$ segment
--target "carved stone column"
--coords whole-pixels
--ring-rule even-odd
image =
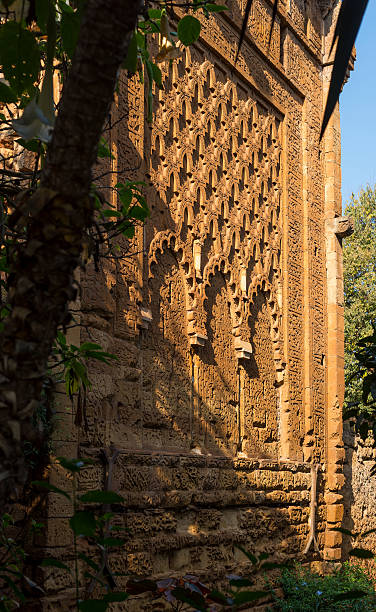
[[[341,195],[341,150],[339,109],[337,105],[323,139],[325,182],[326,251],[327,285],[327,361],[326,374],[327,378],[326,451],[326,473],[325,500],[327,508],[327,520],[325,536],[324,558],[331,560],[340,560],[342,551],[342,534],[331,529],[341,526],[344,511],[342,491],[344,483],[343,466],[344,457],[342,415],[342,409],[344,397],[344,312],[342,238],[352,233],[352,225],[350,220],[342,216]],[[325,103],[332,67],[328,65],[323,69],[324,85],[324,103]],[[333,32],[334,20],[326,24],[329,32]],[[326,36],[326,46],[330,43],[331,36]]]

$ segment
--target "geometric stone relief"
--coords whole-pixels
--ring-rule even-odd
[[[155,113],[150,138],[150,179],[153,187],[148,197],[152,210],[151,220],[145,228],[149,283],[144,293],[142,308],[151,310],[152,318],[143,346],[145,374],[143,396],[144,410],[152,415],[148,443],[153,447],[163,445],[188,449],[193,447],[199,452],[277,456],[278,385],[283,381],[284,360],[282,350],[281,301],[281,133],[282,118],[277,111],[228,78],[212,61],[201,59],[197,48],[185,51],[185,57],[162,69],[164,84]],[[152,426],[153,417],[160,424]]]
[[[152,320],[147,331],[143,335],[142,349],[143,371],[142,405],[143,431],[143,446],[149,448],[162,448],[177,449],[189,451],[190,447],[191,378],[190,365],[189,342],[186,332],[187,324],[186,320],[184,276],[173,253],[166,251],[159,259],[155,276],[151,279],[150,288],[152,297],[151,308]]]

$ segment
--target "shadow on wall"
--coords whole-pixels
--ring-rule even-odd
[[[276,553],[277,559],[300,555],[306,544],[308,532],[310,474],[308,466],[297,462],[279,461],[278,402],[280,388],[275,384],[276,378],[267,299],[262,290],[254,301],[247,324],[248,338],[254,350],[250,358],[237,360],[227,290],[229,276],[219,270],[212,278],[206,301],[207,337],[202,346],[191,346],[187,332],[185,293],[179,261],[175,254],[167,250],[155,265],[155,272],[149,283],[152,322],[136,336],[130,327],[127,334],[123,322],[120,336],[112,319],[107,319],[102,328],[92,329],[90,337],[118,356],[119,362],[111,367],[92,363],[90,377],[94,384],[87,403],[88,430],[79,432],[80,453],[101,457],[101,449],[111,446],[120,450],[114,465],[114,486],[126,499],[124,512],[115,519],[132,533],[125,552],[115,554],[113,561],[116,570],[141,575],[197,572],[205,579],[220,579],[231,571],[245,571],[244,556],[233,545],[239,543],[251,551]],[[95,488],[104,476],[102,470],[93,468],[82,473],[82,488]],[[318,510],[319,543],[323,529],[324,512],[321,504]]]
[[[344,502],[345,510],[343,526],[353,533],[361,534],[376,528],[376,516],[375,512],[376,502],[376,476],[371,475],[376,465],[376,450],[372,430],[368,434],[368,438],[364,440],[356,434],[354,424],[345,421],[344,428],[344,440],[346,455],[344,466],[345,483],[344,492]],[[376,553],[376,532],[357,540],[344,536],[343,547],[345,558],[353,546],[359,545]],[[367,560],[367,568],[371,567],[372,561]],[[376,576],[376,565],[372,571]]]
[[[104,261],[99,275],[90,266],[82,283],[82,341],[91,338],[119,358],[115,365],[90,364],[90,379],[94,382],[87,399],[87,425],[69,434],[77,439],[78,453],[102,459],[103,448],[113,448],[113,487],[127,499],[115,520],[131,531],[126,549],[111,556],[114,571],[140,575],[198,572],[204,579],[221,580],[225,574],[246,569],[245,558],[233,544],[239,543],[250,551],[276,554],[277,559],[300,555],[307,541],[311,478],[309,466],[298,461],[279,461],[283,357],[279,305],[280,264],[279,197],[280,148],[278,142],[280,118],[271,116],[267,106],[237,94],[236,88],[215,80],[206,64],[204,76],[196,77],[196,67],[189,69],[193,79],[188,85],[178,62],[164,78],[171,80],[164,99],[157,103],[152,133],[145,135],[145,149],[151,151],[149,202],[152,214],[146,227],[137,231],[137,255],[118,262]],[[129,167],[140,167],[139,143],[144,136],[137,119],[144,101],[139,91],[123,84],[119,93],[119,108],[128,109],[130,126],[119,125],[117,137],[119,160]],[[104,469],[94,466],[82,472],[81,489],[94,489],[103,485]],[[321,549],[324,525],[323,486],[319,480],[318,538]],[[177,95],[170,74],[175,69],[182,82]],[[181,126],[171,111],[172,96],[180,109]],[[225,144],[225,126],[231,126],[231,139]],[[212,123],[223,111],[223,123]],[[203,61],[198,46],[197,59]]]

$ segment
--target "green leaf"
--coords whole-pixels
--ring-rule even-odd
[[[24,575],[23,574],[23,578],[26,583],[32,588],[44,594],[45,592],[35,581],[31,580],[28,576]]]
[[[162,73],[160,69],[155,63],[151,63],[152,68],[153,78],[155,82],[160,89],[162,89]]]
[[[69,368],[66,369],[65,376],[65,383],[66,394],[72,399],[73,395],[77,392],[78,392],[80,385],[79,380],[76,375],[73,369],[69,367]]]
[[[61,11],[63,12],[70,13],[70,14],[74,12],[74,9],[64,0],[59,0],[58,4]]]
[[[100,544],[104,547],[119,547],[124,545],[126,541],[122,538],[108,537],[99,540],[99,544]]]
[[[231,578],[229,581],[230,585],[233,586],[237,587],[254,586],[254,581],[252,581],[246,578],[238,577],[240,578]]]
[[[17,103],[18,98],[14,91],[8,86],[4,83],[0,81],[0,101],[6,103]]]
[[[45,33],[47,29],[47,25],[49,10],[49,4],[50,0],[35,0],[36,15],[37,19],[37,24],[42,32]]]
[[[127,70],[132,74],[136,74],[137,69],[138,41],[136,32],[134,32],[130,41],[128,48],[127,55],[122,65],[123,68]]]
[[[213,4],[210,3],[205,5],[206,10],[210,12],[221,12],[229,9],[228,8],[228,7],[224,5],[221,5]]]
[[[89,358],[104,362],[104,363],[109,364],[111,360],[118,360],[118,358],[116,355],[102,351],[87,351],[85,354],[86,357]]]
[[[133,197],[133,193],[131,189],[129,188],[125,188],[123,189],[119,189],[118,192],[119,197],[123,205],[122,209],[123,208],[125,212],[127,212],[130,204],[131,204]]]
[[[240,592],[235,594],[234,597],[235,604],[238,605],[245,603],[252,602],[267,596],[269,594],[265,591],[252,591],[254,592],[247,591],[243,591],[245,592]]]
[[[286,569],[290,566],[289,565],[288,563],[283,563],[271,562],[265,561],[267,562],[260,564],[260,569],[268,571],[276,569]]]
[[[41,487],[46,489],[57,494],[65,496],[66,498],[70,500],[71,498],[69,494],[65,491],[45,481],[33,481],[32,484],[33,485],[37,487]]]
[[[79,349],[82,353],[82,351],[91,350],[102,350],[102,349],[101,345],[94,343],[88,342],[84,342],[84,343],[80,345]]]
[[[110,528],[111,532],[126,532],[130,533],[131,531],[131,529],[130,528],[116,525],[112,525]]]
[[[114,157],[110,150],[109,146],[105,139],[102,136],[98,145],[97,156],[99,158],[107,158],[114,159]]]
[[[93,599],[91,600],[83,601],[78,604],[79,609],[83,612],[106,612],[108,607],[108,603],[106,601],[97,599]]]
[[[99,569],[99,565],[95,563],[92,559],[83,553],[79,553],[78,557],[82,560],[86,562],[86,564],[96,571],[100,570]]]
[[[152,64],[149,59],[145,59],[145,66],[147,71],[148,77],[147,98],[148,102],[147,109],[147,120],[150,124],[152,121],[153,100],[152,89],[152,83],[154,79],[153,74]]]
[[[43,567],[55,567],[67,570],[67,571],[71,572],[70,568],[65,564],[59,560],[52,557],[51,557],[43,559],[41,565]]]
[[[103,599],[107,602],[119,602],[127,600],[129,596],[127,593],[123,592],[113,592],[105,595]]]
[[[77,42],[80,28],[81,19],[78,11],[72,12],[68,12],[64,11],[61,18],[61,34],[63,46],[64,50],[70,59],[72,59]]]
[[[83,535],[89,537],[91,537],[95,535],[97,524],[95,517],[92,512],[84,511],[77,511],[71,518],[69,522],[72,529],[76,535]]]
[[[207,594],[207,599],[214,602],[214,603],[218,603],[226,605],[230,605],[234,604],[232,599],[227,597],[222,593],[216,590],[214,590]]]
[[[145,34],[142,33],[138,31],[135,34],[137,42],[138,48],[144,51],[146,50],[146,38]]]
[[[201,29],[201,25],[198,19],[190,15],[186,15],[179,21],[177,31],[179,39],[184,45],[188,46],[192,44],[199,38]]]
[[[85,458],[77,459],[69,459],[65,457],[56,457],[63,468],[72,473],[78,473],[84,467],[88,465],[93,465],[94,461]]]
[[[365,597],[370,594],[365,591],[359,590],[354,589],[343,593],[338,594],[333,596],[333,602],[352,600],[359,599]]]
[[[257,565],[258,564],[258,560],[256,556],[251,553],[247,552],[244,548],[239,545],[235,545],[235,547],[239,549],[251,562],[253,565]]]
[[[16,584],[10,577],[4,574],[1,574],[0,577],[1,578],[6,582],[20,600],[21,602],[25,602],[25,597]]]
[[[375,556],[373,552],[367,549],[359,548],[353,548],[349,553],[350,556],[353,556],[362,559],[370,559],[375,557],[373,556]]]
[[[161,9],[150,9],[149,7],[148,12],[149,18],[155,20],[159,20],[161,17],[162,12]]]
[[[194,610],[198,610],[201,612],[206,612],[207,608],[204,597],[200,593],[192,592],[180,587],[177,587],[170,592],[178,601],[186,603],[193,607]]]
[[[135,229],[133,226],[129,226],[131,227],[128,227],[123,230],[122,231],[123,236],[129,239],[135,238],[134,237],[135,233]]]
[[[21,95],[31,87],[38,78],[40,67],[40,51],[34,35],[31,31],[22,27],[22,25],[13,21],[8,21],[0,27],[0,63],[4,76],[9,82],[11,87],[17,95]]]
[[[106,218],[122,218],[123,214],[119,211],[114,210],[110,210],[106,209],[107,210],[104,210],[100,213]]]
[[[148,215],[148,211],[147,211],[143,208],[139,206],[135,206],[130,209],[129,214],[129,218],[138,220],[143,221],[145,220]]]
[[[71,370],[73,370],[76,376],[78,384],[79,383],[81,382],[84,387],[91,387],[91,385],[87,375],[87,368],[79,361],[75,359],[72,359],[71,362],[70,366]],[[78,388],[75,390],[78,391]]]
[[[112,491],[106,491],[96,490],[94,491],[90,491],[79,497],[79,501],[86,503],[96,503],[105,504],[120,503],[124,502],[124,498],[118,494]]]
[[[20,138],[15,141],[26,149],[37,154],[40,149],[40,141],[34,139],[34,140],[25,141],[24,139]]]
[[[57,334],[57,339],[59,343],[65,346],[67,343],[66,336],[60,331],[58,331]]]

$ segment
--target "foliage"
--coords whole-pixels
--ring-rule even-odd
[[[85,0],[38,0],[29,4],[12,0],[3,0],[0,30],[0,66],[4,77],[0,83],[1,129],[17,142],[15,154],[5,160],[0,172],[0,331],[5,327],[10,313],[9,273],[14,253],[27,242],[28,210],[23,215],[23,207],[38,188],[56,117],[59,110],[53,95],[54,79],[63,84],[67,82],[85,8]],[[114,174],[111,161],[114,157],[108,137],[111,127],[110,114],[97,148],[98,174],[93,180],[90,197],[95,213],[92,224],[87,228],[82,238],[83,263],[93,258],[97,270],[103,258],[119,259],[130,254],[136,226],[144,223],[150,212],[143,192],[146,183],[124,179],[108,189],[108,176]],[[140,15],[124,65],[130,75],[135,75],[148,87],[149,114],[151,119],[153,86],[162,87],[162,75],[157,61],[169,61],[172,49],[176,55],[181,54],[176,44],[191,44],[198,38],[201,28],[200,21],[192,15],[185,15],[177,21],[178,33],[170,31],[167,12],[171,13],[168,2],[163,2],[163,8],[152,8]],[[66,391],[71,400],[78,392],[79,404],[83,393],[90,387],[86,363],[87,358],[107,362],[115,357],[103,351],[99,345],[87,342],[79,347],[66,342],[65,329],[59,329],[52,351],[51,370],[54,374],[58,365],[63,365]],[[205,0],[189,0],[181,7],[194,12],[203,11],[205,16],[227,8]],[[28,441],[23,447],[30,465],[37,463],[37,447]],[[168,51],[157,60],[149,50],[151,41],[159,38],[160,49]],[[14,164],[25,151],[30,152],[22,172],[13,168]],[[48,436],[50,429],[47,423],[43,423],[42,431]],[[26,317],[27,313],[20,310],[20,316]],[[75,423],[82,423],[81,415]],[[36,415],[34,421],[40,421]]]
[[[150,593],[156,597],[161,597],[170,603],[172,610],[197,610],[210,612],[221,611],[233,611],[244,609],[245,604],[257,605],[262,600],[273,598],[274,604],[272,609],[284,612],[310,612],[314,610],[328,611],[333,610],[346,610],[363,611],[370,610],[372,604],[376,604],[374,585],[364,569],[357,565],[346,563],[330,574],[322,576],[297,564],[292,568],[280,564],[267,561],[268,555],[262,553],[258,556],[241,549],[251,562],[253,566],[248,576],[227,575],[228,587],[225,593],[214,591],[201,582],[197,576],[189,574],[180,578],[169,578],[162,580],[130,580],[127,584],[127,590],[130,595],[137,595],[143,593]],[[270,583],[269,573],[276,570],[283,570],[279,579],[273,578],[273,582],[283,589],[283,597],[279,597]],[[262,590],[257,589],[256,574],[264,574],[266,587]],[[184,603],[189,607],[180,607]]]
[[[367,187],[362,189],[356,197],[354,195],[346,207],[344,212],[354,220],[354,233],[345,239],[343,246],[344,264],[344,270],[345,364],[346,392],[346,410],[358,405],[360,411],[364,411],[368,398],[362,396],[362,382],[365,372],[364,368],[365,364],[364,359],[369,352],[371,346],[368,341],[364,344],[359,345],[359,339],[372,334],[372,322],[376,320],[376,243],[375,239],[376,221],[376,188]]]
[[[284,570],[281,577],[281,584],[284,595],[283,599],[274,594],[275,605],[272,609],[282,612],[306,612],[319,611],[326,612],[344,610],[357,612],[373,610],[376,603],[375,591],[371,580],[360,566],[348,563],[344,563],[340,568],[327,575],[322,576],[298,565],[293,570]]]
[[[237,545],[238,549],[242,551],[251,563],[251,568],[246,576],[231,574],[226,577],[228,586],[224,592],[212,589],[206,585],[196,576],[188,574],[180,578],[168,578],[160,580],[138,579],[129,580],[127,584],[127,592],[132,595],[148,593],[155,599],[161,598],[169,603],[173,611],[188,610],[198,610],[204,612],[233,611],[244,609],[245,604],[257,605],[263,599],[270,598],[272,592],[268,584],[262,591],[257,585],[258,581],[256,577],[271,571],[279,570],[288,566],[268,561],[269,553],[262,553],[256,555]]]
[[[144,182],[138,181],[139,182],[126,181],[125,183],[119,182],[114,186],[119,200],[119,208],[107,201],[103,201],[93,185],[93,194],[95,198],[95,205],[98,212],[99,219],[102,221],[103,227],[107,235],[107,240],[109,247],[109,251],[114,255],[118,249],[118,245],[111,245],[115,238],[121,235],[128,239],[134,238],[136,224],[140,222],[143,223],[149,215],[149,209],[142,190],[146,185]]]
[[[63,365],[64,371],[65,386],[68,397],[72,399],[73,395],[78,392],[81,386],[85,390],[91,386],[85,361],[89,359],[94,359],[109,364],[111,360],[118,359],[115,355],[105,352],[99,344],[89,342],[85,342],[78,347],[72,344],[68,344],[65,336],[62,332],[58,331],[57,337],[53,351],[54,356],[59,360],[53,365]]]
[[[0,612],[8,612],[17,608],[26,601],[24,589],[25,586],[32,590],[36,595],[44,592],[29,577],[25,575],[23,570],[24,564],[27,554],[22,546],[16,538],[10,535],[10,531],[15,530],[14,521],[10,514],[4,513],[0,519]],[[31,527],[33,532],[40,531],[41,525],[33,521]]]
[[[37,187],[41,170],[53,129],[57,109],[53,97],[53,75],[58,76],[60,83],[66,82],[69,77],[69,69],[79,35],[81,19],[85,8],[85,0],[40,0],[34,3],[22,3],[21,9],[14,0],[3,0],[5,18],[0,27],[0,64],[4,77],[0,84],[0,106],[5,104],[1,129],[22,135],[17,141],[19,146],[14,159],[20,156],[25,149],[35,154],[29,169],[19,173],[11,169],[12,159],[8,160],[7,169],[0,170],[1,225],[0,248],[0,270],[6,272],[10,269],[8,257],[14,242],[23,243],[25,227],[17,222],[19,204],[15,201],[16,195],[27,192],[29,196]],[[144,183],[131,181],[118,182],[112,189],[111,198],[104,197],[102,188],[105,177],[113,171],[108,169],[93,181],[92,194],[97,215],[92,226],[88,228],[87,257],[93,254],[97,263],[100,256],[122,257],[126,254],[137,224],[143,223],[150,213],[143,192]],[[200,36],[201,22],[192,15],[184,15],[177,23],[177,33],[170,31],[168,20],[169,2],[163,2],[163,8],[153,8],[140,15],[124,64],[130,75],[138,74],[141,81],[146,83],[148,91],[149,115],[151,120],[153,84],[158,88],[162,88],[162,75],[157,63],[181,55],[176,43],[192,44]],[[226,10],[225,6],[202,0],[189,0],[180,6],[194,12],[203,11],[206,17],[209,13]],[[98,145],[97,159],[114,159],[105,135],[111,126],[110,120]],[[160,52],[153,58],[150,49],[150,42],[160,36]],[[0,325],[6,320],[9,311],[6,299],[0,308]],[[1,284],[7,289],[6,277],[1,276]],[[124,238],[125,242],[114,241],[120,236]]]
[[[85,1],[41,0],[29,4],[36,8],[35,20],[25,1],[12,11],[13,0],[3,0],[4,18],[0,27],[0,63],[4,78],[0,84],[0,101],[5,107],[1,117],[3,131],[12,130],[19,133],[18,148],[33,153],[33,162],[28,170],[18,172],[9,167],[0,172],[1,226],[0,257],[2,293],[0,325],[5,325],[10,310],[6,299],[9,256],[15,243],[21,248],[25,240],[25,218],[21,215],[24,195],[29,197],[38,187],[41,169],[52,133],[56,109],[52,97],[52,76],[55,71],[63,84],[69,77],[69,69],[79,35]],[[73,485],[70,493],[44,481],[37,483],[40,487],[64,497],[72,502],[72,515],[69,522],[75,545],[75,575],[77,604],[80,610],[106,610],[111,601],[123,601],[128,594],[113,591],[113,577],[106,562],[108,551],[124,543],[124,539],[113,535],[112,514],[97,506],[122,502],[121,498],[112,492],[98,491],[79,497],[77,493],[77,476],[87,464],[84,460],[61,460],[59,464],[71,474]],[[162,8],[151,9],[139,18],[124,65],[131,74],[137,74],[146,85],[149,121],[151,119],[153,87],[163,87],[158,61],[168,61],[180,53],[180,43],[188,45],[196,41],[200,34],[201,24],[192,14],[184,15],[177,23],[177,34],[170,31],[167,15],[170,2],[164,2]],[[87,243],[87,257],[94,255],[97,264],[99,256],[122,257],[129,249],[129,240],[133,237],[136,224],[145,222],[149,210],[142,192],[142,184],[128,181],[115,184],[113,197],[106,199],[101,192],[103,174],[93,182],[92,195],[97,214],[82,241]],[[191,604],[197,609],[205,609],[209,600],[233,607],[262,598],[263,592],[241,590],[251,582],[248,578],[230,577],[230,596],[210,592],[194,577],[190,575],[163,588],[177,602]],[[99,345],[86,343],[80,347],[68,344],[61,330],[55,342],[54,354],[64,366],[67,393],[70,397],[81,387],[90,387],[85,360],[92,357],[105,362],[114,357],[102,351]],[[22,601],[23,595],[12,576],[25,579],[20,568],[25,551],[7,537],[1,544],[6,550],[8,556],[2,568],[2,580],[8,584],[10,591]],[[102,598],[79,600],[78,558],[86,565],[85,577],[89,582],[87,592],[92,593],[92,584],[103,589]],[[204,0],[194,0],[181,6],[194,12],[202,10],[205,16],[226,8]],[[104,136],[98,144],[98,159],[112,159],[111,149]],[[61,560],[50,557],[43,561],[43,566],[71,571]],[[159,54],[154,58],[150,51],[150,39],[158,35],[160,39]],[[90,556],[78,552],[77,544],[84,541],[92,552]],[[257,558],[254,565],[260,565],[263,561]],[[93,509],[87,508],[87,504],[97,504]],[[124,240],[120,243],[113,242],[120,237]],[[14,605],[4,599],[0,603]],[[111,128],[110,120],[104,131]]]
[[[369,429],[373,430],[374,439],[376,440],[376,421],[375,417],[376,413],[376,321],[372,323],[372,333],[358,342],[355,357],[357,364],[354,374],[357,378],[361,380],[362,390],[362,395],[361,402],[353,402],[350,408],[345,411],[344,416],[346,418],[356,416],[355,428],[364,440],[368,437]]]
[[[124,500],[119,494],[109,490],[93,490],[78,496],[78,479],[81,471],[90,466],[93,462],[87,459],[68,459],[61,456],[58,460],[61,468],[69,474],[72,485],[70,492],[53,485],[47,481],[34,481],[34,486],[61,496],[70,501],[72,505],[72,513],[67,522],[67,526],[73,534],[74,548],[74,561],[73,578],[76,588],[76,602],[77,610],[95,612],[105,612],[111,602],[118,602],[125,601],[128,597],[127,593],[116,589],[116,578],[119,574],[112,572],[108,563],[108,556],[110,552],[124,545],[126,541],[125,537],[127,529],[112,524],[113,514],[110,509],[112,504],[122,504]],[[59,559],[50,556],[42,561],[42,567],[59,568],[72,575],[72,569]],[[79,563],[83,568],[83,576],[85,580],[85,586],[80,583]],[[98,594],[93,598],[94,590]],[[80,546],[85,552],[79,551]]]
[[[54,400],[55,380],[50,376],[46,376],[43,381],[42,386],[42,391],[40,401],[32,416],[31,424],[35,432],[39,432],[39,445],[35,441],[25,441],[23,447],[23,452],[25,457],[26,463],[30,467],[32,471],[36,471],[40,468],[42,464],[47,462],[51,451],[51,436],[54,426],[53,408]]]
[[[128,529],[111,523],[115,515],[111,510],[111,504],[120,505],[125,501],[119,494],[108,490],[93,490],[78,496],[78,479],[82,470],[93,464],[91,460],[59,457],[58,461],[61,468],[69,474],[72,485],[70,491],[56,487],[47,481],[34,481],[34,487],[62,496],[72,503],[72,514],[67,520],[67,527],[72,531],[74,542],[74,552],[73,567],[55,556],[49,556],[40,563],[41,567],[61,570],[71,575],[76,588],[76,607],[83,612],[106,612],[111,602],[122,602],[146,593],[152,600],[152,607],[169,606],[173,612],[193,610],[203,612],[233,612],[243,609],[246,604],[253,605],[273,598],[273,610],[292,612],[343,610],[366,611],[376,604],[374,585],[364,569],[355,564],[346,563],[328,575],[322,576],[297,564],[293,567],[269,561],[267,552],[255,555],[237,546],[251,562],[251,568],[245,576],[231,574],[227,576],[227,587],[224,592],[214,590],[203,583],[199,577],[193,574],[156,580],[144,578],[128,578],[125,589],[120,591],[117,586],[117,577],[126,575],[113,572],[109,563],[109,554],[126,543]],[[4,515],[0,529],[0,578],[3,582],[0,611],[7,612],[20,604],[28,601],[23,588],[23,582],[38,595],[43,592],[36,583],[25,576],[23,566],[27,555],[21,546],[5,532],[12,523],[10,515]],[[283,589],[283,597],[279,596],[271,585],[270,572],[274,572],[272,582]],[[368,557],[361,548],[353,548],[353,556],[364,559]],[[262,590],[257,586],[264,575],[265,586]],[[40,530],[43,525],[34,523],[33,530]],[[276,577],[275,570],[282,571],[280,578]]]

